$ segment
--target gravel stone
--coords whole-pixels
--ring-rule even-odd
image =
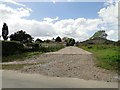
[[[112,81],[117,81],[114,77],[118,75],[114,72],[96,67],[93,58],[94,60],[93,54],[82,49],[75,47],[67,47],[65,48],[60,50],[56,52],[52,52],[43,54],[37,57],[35,58],[37,59],[32,58],[24,61],[15,62],[18,64],[25,63],[29,64],[32,63],[37,63],[36,65],[32,65],[24,68],[18,71],[29,73],[37,73],[50,76],[59,77],[65,77],[78,78],[88,80],[97,80],[109,82],[108,81],[114,82]]]

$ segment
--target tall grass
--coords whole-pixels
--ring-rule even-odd
[[[88,45],[84,46],[78,46],[88,51],[92,52],[96,59],[96,65],[99,67],[110,70],[118,70],[119,69],[118,64],[120,62],[120,58],[118,57],[119,53],[118,51],[118,47],[113,45]]]
[[[22,61],[27,58],[32,58],[30,57],[36,56],[42,54],[41,52],[24,52],[24,53],[12,55],[2,57],[2,62],[6,62],[17,61]]]
[[[49,46],[41,46],[39,49],[39,51],[44,52],[52,52],[57,51],[65,47],[62,45],[52,45],[54,46],[50,45],[51,46],[47,45]]]

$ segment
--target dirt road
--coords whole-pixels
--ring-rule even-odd
[[[69,46],[71,47],[67,47],[56,52],[45,53],[48,54],[52,54],[65,55],[85,55],[83,54],[88,55],[93,54],[89,52],[77,47]]]
[[[67,47],[65,48],[60,50],[56,52],[52,52],[41,55],[37,57],[32,58],[24,61],[16,62],[12,62],[15,63],[23,64],[28,63],[26,64],[36,63],[36,65],[27,66],[20,70],[19,71],[27,73],[37,73],[48,76],[60,77],[64,77],[77,78],[88,80],[96,80],[109,82],[114,81],[118,81],[116,80],[117,74],[115,73],[113,73],[109,71],[102,69],[97,68],[94,63],[92,53],[86,51],[82,49],[75,47]]]
[[[60,50],[56,52],[52,52],[43,54],[36,57],[31,58],[24,61],[18,61],[8,63],[10,64],[29,64],[31,65],[29,66],[26,66],[23,68],[14,73],[15,72],[3,71],[3,86],[6,87],[42,87],[52,87],[71,88],[75,87],[84,88],[114,88],[118,86],[117,82],[116,81],[117,74],[103,69],[98,69],[100,68],[96,67],[93,59],[92,53],[86,51],[82,49],[75,47],[67,47],[65,48]],[[32,65],[31,64],[33,64],[34,62],[34,65]],[[24,73],[19,73],[22,72]]]

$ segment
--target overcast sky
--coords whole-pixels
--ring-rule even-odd
[[[96,31],[101,30],[105,30],[108,35],[108,39],[116,41],[117,39],[118,41],[118,0],[109,0],[105,2],[70,2],[70,0],[69,0],[65,2],[56,2],[59,0],[54,0],[50,2],[16,2],[13,0],[4,0],[7,2],[0,2],[0,29],[1,27],[0,33],[2,30],[3,22],[6,22],[9,28],[9,35],[17,31],[22,30],[23,30],[32,35],[32,37],[37,38],[39,37],[41,39],[52,39],[53,37],[56,38],[57,36],[64,37],[70,37],[74,38],[78,41],[82,41],[87,39],[93,35]]]

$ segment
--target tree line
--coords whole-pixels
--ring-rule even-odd
[[[24,31],[22,30],[18,31],[13,34],[12,34],[9,36],[8,37],[9,32],[8,27],[6,23],[4,23],[2,29],[2,36],[4,40],[8,40],[6,39],[10,38],[10,41],[18,41],[23,44],[29,43],[33,43],[33,41],[34,41],[32,36]],[[66,44],[66,46],[73,46],[75,43],[75,39],[71,38],[66,38],[60,39],[62,38],[58,36],[55,40],[54,37],[52,41],[54,41],[52,42],[65,42]],[[38,38],[35,40],[35,43],[41,43],[46,42],[47,43],[51,42],[51,41],[51,40],[48,39],[43,41],[44,40],[42,40]]]

